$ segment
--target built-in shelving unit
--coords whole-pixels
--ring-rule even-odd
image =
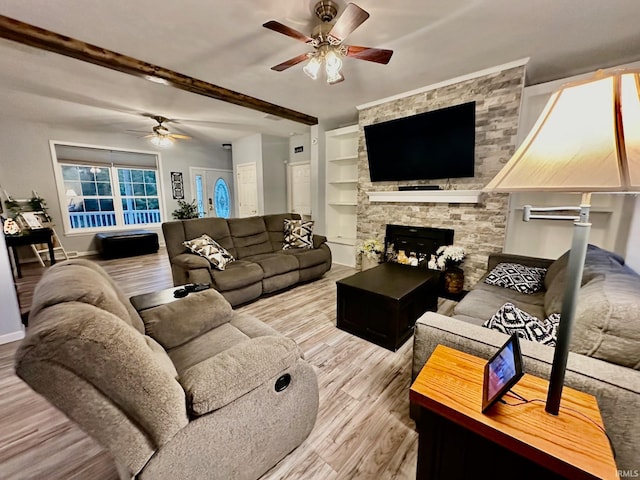
[[[358,159],[358,143],[359,133],[357,124],[325,132],[326,148],[326,229],[328,242],[332,252],[334,262],[350,266],[355,266],[356,222],[358,173],[357,167]]]
[[[373,191],[367,192],[370,202],[399,202],[422,203],[478,203],[482,192],[481,190],[411,190],[409,191]]]

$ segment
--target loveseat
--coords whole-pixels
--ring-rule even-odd
[[[565,386],[592,394],[597,398],[605,426],[616,452],[616,462],[619,469],[637,472],[640,467],[640,329],[640,277],[626,265],[620,256],[590,245],[587,252],[581,288],[579,292],[565,380]],[[429,312],[416,321],[413,357],[413,379],[417,376],[437,345],[442,344],[487,359],[508,339],[506,334],[483,326],[507,301],[541,320],[561,311],[568,257],[568,252],[555,261],[507,254],[494,254],[489,257],[487,273],[455,308],[453,318]],[[511,289],[485,284],[485,278],[500,263],[509,263],[547,269],[541,291],[530,294],[521,293]],[[525,372],[548,379],[553,359],[554,347],[521,338],[521,343]],[[412,405],[411,415],[415,420],[419,415],[419,410]]]
[[[228,302],[214,289],[193,293],[169,303],[137,312],[103,269],[89,260],[75,259],[56,264],[45,273],[35,289],[27,334],[16,354],[15,365],[17,375],[111,452],[122,479],[256,479],[301,443],[314,427],[318,408],[318,387],[315,373],[296,344],[254,317],[234,312]]]
[[[326,243],[326,237],[314,234],[312,248],[297,248],[283,249],[284,237],[284,219],[300,220],[300,215],[292,213],[233,219],[213,218],[193,219],[167,222],[162,225],[167,251],[170,260],[174,285],[189,283],[208,283],[217,290],[234,306],[254,300],[265,294],[272,293],[297,284],[319,278],[331,268],[331,252]],[[191,252],[184,246],[184,242],[199,237],[204,234],[208,235],[230,253],[236,260],[226,264],[224,270],[217,269],[205,258]]]

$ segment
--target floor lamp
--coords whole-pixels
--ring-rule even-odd
[[[566,85],[553,94],[532,130],[514,155],[483,190],[489,192],[548,191],[583,193],[580,207],[537,208],[526,206],[524,210],[525,220],[540,218],[574,220],[574,230],[567,271],[567,279],[545,410],[554,415],[558,414],[562,392],[578,293],[580,287],[590,228],[589,217],[591,192],[640,192],[640,70],[614,70],[598,72],[594,78]],[[565,210],[576,210],[578,216],[554,215]]]

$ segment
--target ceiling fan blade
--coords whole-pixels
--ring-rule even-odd
[[[282,71],[287,69],[307,59],[308,55],[305,53],[292,58],[282,63],[275,66],[271,67],[272,70],[277,71]]]
[[[263,23],[263,27],[277,32],[288,36],[305,43],[310,43],[314,39],[292,28],[273,20]]]
[[[176,139],[191,139],[192,137],[187,135],[177,134],[170,133],[169,136]]]
[[[379,63],[384,64],[388,64],[394,51],[392,50],[382,49],[358,46],[347,46],[347,56],[358,59]]]
[[[357,28],[366,20],[369,18],[369,13],[353,3],[349,3],[329,33],[329,36],[339,42],[341,42],[351,33]]]

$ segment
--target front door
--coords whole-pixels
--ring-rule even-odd
[[[229,170],[218,169],[196,168],[191,167],[190,170],[192,188],[200,217],[215,217],[228,218],[233,215],[234,196],[233,191],[233,172]]]

